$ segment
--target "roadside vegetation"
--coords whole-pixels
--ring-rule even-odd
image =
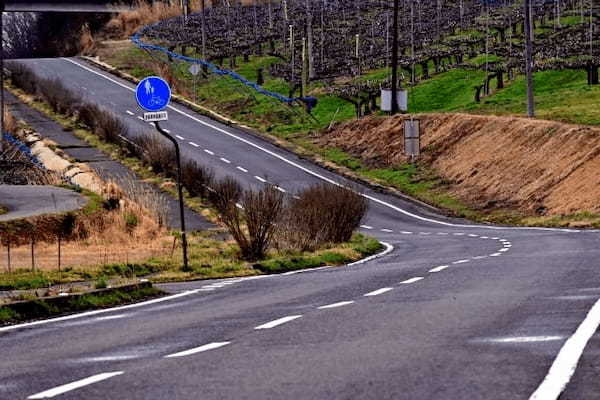
[[[63,298],[45,299],[40,299],[33,297],[23,297],[20,304],[0,305],[0,326],[5,324],[22,322],[28,320],[44,318],[48,318],[64,314],[87,311],[93,309],[107,308],[128,303],[132,303],[157,297],[163,294],[162,290],[149,286],[142,286],[127,290],[122,289],[106,290],[100,290],[89,293],[80,294]]]
[[[379,89],[390,86],[389,44],[382,39],[389,37],[389,20],[379,8],[349,7],[341,2],[311,5],[309,9],[292,1],[288,15],[276,4],[237,6],[220,5],[206,10],[203,23],[200,13],[192,17],[188,28],[176,18],[161,18],[161,22],[149,28],[130,23],[130,32],[141,29],[144,41],[164,46],[176,53],[207,60],[224,69],[230,70],[270,91],[286,96],[314,96],[319,103],[308,115],[301,107],[288,105],[256,93],[227,76],[203,73],[195,77],[188,72],[189,64],[156,52],[142,51],[129,42],[99,44],[96,56],[134,79],[156,74],[165,77],[182,97],[260,131],[277,142],[359,179],[393,188],[442,209],[453,215],[480,221],[513,224],[562,225],[581,222],[576,216],[546,217],[524,212],[507,204],[481,208],[455,192],[453,182],[442,178],[443,174],[426,162],[411,164],[404,162],[383,166],[373,164],[352,156],[353,152],[318,140],[332,126],[369,114],[384,115],[378,108]],[[415,57],[410,55],[408,24],[401,26],[400,86],[408,90],[408,109],[409,113],[456,112],[502,115],[523,115],[525,111],[525,86],[521,69],[522,17],[516,4],[496,4],[486,11],[480,3],[468,4],[468,14],[462,14],[455,5],[446,4],[442,15],[438,14],[434,2],[425,2],[418,13],[431,11],[432,19],[418,17],[414,22],[418,32]],[[546,6],[538,4],[535,11],[537,57],[535,74],[536,110],[539,117],[572,123],[599,124],[600,113],[595,105],[600,98],[600,89],[594,76],[599,66],[588,60],[581,41],[563,41],[565,37],[589,37],[581,16],[590,11],[565,4],[558,15]],[[306,68],[299,60],[302,48],[302,33],[311,31],[314,42],[308,45],[309,80],[300,82]],[[288,24],[271,18],[281,13],[297,33],[292,44],[287,35]],[[112,39],[128,39],[123,30],[112,30]],[[204,49],[199,27],[206,23],[207,42]],[[122,26],[127,17],[125,13],[113,19],[112,24]],[[211,21],[219,21],[226,29],[212,29]],[[356,57],[356,51],[366,56]],[[139,10],[148,14],[146,7]]]
[[[114,240],[116,233],[106,229],[107,240],[100,243],[99,253],[108,255],[102,263],[72,265],[58,270],[27,271],[22,268],[0,276],[0,286],[6,290],[23,290],[65,284],[78,281],[98,282],[103,286],[115,280],[145,277],[155,282],[251,275],[276,272],[323,265],[340,265],[377,252],[381,246],[376,240],[354,232],[366,212],[366,199],[347,188],[331,185],[311,187],[297,194],[299,200],[310,206],[306,210],[269,184],[257,192],[244,191],[232,178],[216,179],[210,169],[191,160],[185,160],[183,169],[186,198],[196,209],[212,208],[206,215],[229,229],[231,237],[223,240],[223,229],[190,234],[190,269],[182,272],[181,265],[179,234],[164,229],[164,219],[155,211],[160,205],[136,197],[134,188],[117,188],[114,184],[105,192],[97,207],[99,214],[87,213],[92,221],[102,221],[102,215],[118,211],[117,223],[101,223],[105,227],[119,228],[121,237],[130,235],[128,261],[106,262],[120,247],[121,240]],[[165,188],[173,187],[175,153],[170,145],[153,134],[133,134],[110,113],[85,102],[58,82],[41,79],[20,64],[11,66],[13,89],[22,99],[51,116],[86,140],[107,150],[116,159],[123,160],[135,170]],[[122,207],[122,200],[129,197],[134,204],[154,204],[154,208],[139,207],[146,211],[155,225],[142,231],[153,237],[138,237],[142,216]],[[136,243],[148,243],[154,240],[157,244],[155,255],[136,254]],[[23,242],[27,243],[29,237],[23,232]],[[317,223],[330,220],[330,225]],[[328,201],[316,198],[317,194]]]

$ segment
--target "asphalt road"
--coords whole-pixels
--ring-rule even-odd
[[[446,219],[414,204],[362,188],[372,203],[362,229],[388,244],[388,251],[378,258],[356,265],[279,276],[164,285],[175,296],[146,304],[10,328],[0,328],[0,342],[4,361],[0,366],[0,399],[55,397],[73,399],[527,399],[538,389],[537,399],[555,399],[566,385],[563,399],[591,399],[600,396],[600,382],[597,378],[599,309],[592,308],[600,296],[600,281],[597,270],[600,248],[599,232],[586,232],[482,226]],[[218,175],[232,175],[249,187],[259,187],[263,178],[290,192],[324,179],[344,183],[344,179],[246,133],[209,120],[179,106],[172,107],[166,128],[178,135],[186,154],[214,167]],[[149,127],[142,122],[129,84],[76,60],[32,60],[27,63],[43,74],[58,77],[120,115],[132,127],[146,132]],[[569,384],[570,376],[584,347],[583,357]]]
[[[86,205],[86,199],[82,196],[74,191],[52,186],[36,185],[0,185],[0,203],[8,209],[7,213],[0,215],[0,221],[5,221],[46,214],[53,214],[76,210]]]

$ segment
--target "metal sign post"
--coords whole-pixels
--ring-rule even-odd
[[[158,132],[174,144],[177,164],[177,181],[182,241],[183,255],[183,271],[189,270],[184,210],[181,169],[181,161],[179,145],[173,137],[160,127],[159,122],[169,119],[166,111],[162,111],[168,106],[171,96],[171,91],[168,83],[158,77],[152,76],[144,79],[139,83],[136,89],[136,99],[140,107],[148,112],[144,113],[144,120],[148,122],[153,122]]]
[[[413,162],[419,157],[420,153],[420,127],[419,120],[414,119],[404,120],[404,136],[405,154],[410,157],[411,162]]]

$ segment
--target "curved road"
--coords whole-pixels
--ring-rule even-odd
[[[598,398],[600,385],[597,375],[599,338],[594,333],[600,321],[600,311],[592,307],[600,296],[600,279],[597,270],[600,253],[600,237],[597,232],[479,226],[438,216],[416,205],[363,188],[372,205],[362,229],[389,244],[389,251],[374,260],[342,268],[328,268],[288,275],[164,285],[174,296],[141,304],[0,329],[3,362],[0,366],[0,398],[133,399],[522,399],[555,399],[566,386],[562,399]],[[277,184],[287,193],[319,181],[346,182],[342,178],[247,133],[219,124],[177,105],[170,108],[167,129],[178,136],[186,155],[213,166],[218,176],[232,175],[249,187],[258,187],[264,180]],[[131,85],[78,60],[27,60],[38,73],[56,77],[117,113],[133,130],[149,130],[135,104]],[[579,367],[573,371],[584,347]]]
[[[0,203],[8,209],[7,213],[0,215],[0,221],[5,221],[19,219],[38,215],[59,213],[76,210],[86,205],[87,200],[79,194],[73,191],[53,186],[37,185],[0,185]]]

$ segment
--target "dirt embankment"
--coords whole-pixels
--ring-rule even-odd
[[[466,202],[478,207],[513,206],[529,213],[552,215],[564,215],[587,211],[600,214],[600,128],[521,118],[470,115],[466,114],[426,114],[418,117],[421,121],[422,143],[422,161],[434,168],[439,176],[450,182],[453,193]],[[397,116],[392,118],[373,117],[340,125],[327,132],[317,140],[321,144],[340,148],[361,159],[368,165],[375,167],[389,167],[405,162],[403,139],[403,121],[407,116]]]

